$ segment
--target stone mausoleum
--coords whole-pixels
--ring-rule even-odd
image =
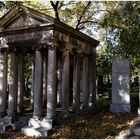
[[[78,114],[94,107],[96,100],[96,47],[99,43],[98,41],[47,15],[41,13],[25,6],[17,6],[12,9],[0,19],[0,115],[1,119],[0,126],[0,131],[5,131],[7,126],[15,127],[15,123],[18,116],[25,111],[23,107],[25,91],[24,90],[24,79],[25,73],[24,69],[25,63],[25,56],[29,53],[32,57],[32,65],[31,63],[32,70],[31,74],[32,76],[30,105],[32,109],[32,116],[28,122],[28,126],[22,128],[21,131],[25,134],[31,136],[48,136],[48,130],[50,130],[54,127],[56,118],[63,119],[69,117],[73,114]],[[44,115],[43,109],[46,110]]]

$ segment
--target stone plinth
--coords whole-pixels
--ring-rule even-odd
[[[22,128],[21,132],[27,136],[33,136],[40,137],[44,137],[48,136],[48,134],[52,129],[52,120],[48,120],[46,119],[40,120],[32,118],[29,120],[29,123],[27,127]]]
[[[110,111],[113,112],[117,112],[115,113],[122,112],[130,112],[130,61],[127,59],[123,59],[125,60],[113,60],[112,69],[112,104],[110,106]]]

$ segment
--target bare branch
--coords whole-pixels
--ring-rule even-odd
[[[81,14],[80,17],[77,22],[78,22],[76,26],[76,29],[80,28],[77,26],[79,26],[81,21],[85,14],[91,4],[91,1],[88,1],[88,2]]]

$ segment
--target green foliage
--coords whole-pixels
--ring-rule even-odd
[[[106,54],[110,54],[112,55],[111,59],[114,58],[129,58],[131,61],[132,66],[131,66],[133,74],[134,75],[136,75],[138,71],[138,65],[140,62],[139,57],[140,59],[140,46],[139,48],[140,40],[140,4],[139,2],[125,1],[121,2],[104,2],[102,3],[104,6],[107,12],[106,12],[102,15],[100,19],[102,24],[99,26],[103,28],[105,32],[102,34],[104,38],[103,39],[106,43],[109,48],[104,52],[99,54],[102,55]],[[104,61],[101,62],[105,63],[103,62],[106,61],[104,57]]]

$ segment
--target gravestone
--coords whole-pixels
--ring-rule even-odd
[[[139,71],[139,80],[138,78],[139,86],[139,104],[138,111],[138,115],[140,115],[140,64],[138,65]]]
[[[130,112],[130,61],[128,59],[124,59],[122,60],[113,60],[112,65],[112,102],[110,106],[110,111],[116,113],[123,112],[121,113]]]

